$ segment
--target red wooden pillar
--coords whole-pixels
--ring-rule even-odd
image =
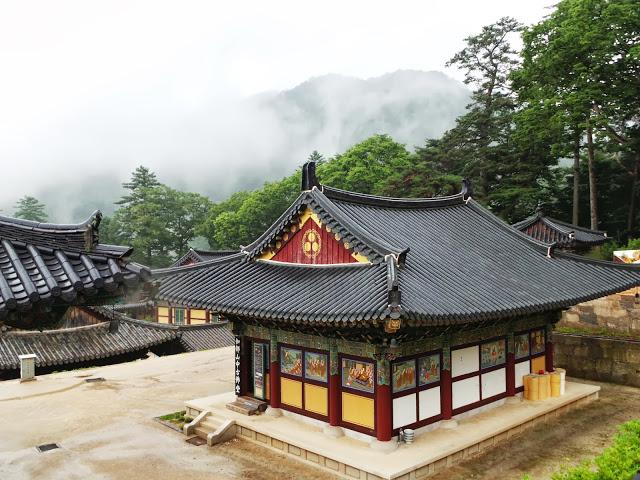
[[[378,441],[390,441],[392,436],[392,403],[390,383],[390,366],[388,360],[378,360],[377,365],[377,379],[375,391],[375,421],[376,437]]]
[[[506,392],[507,396],[515,396],[516,392],[515,381],[515,352],[508,352],[506,358],[507,361],[506,366],[506,379],[507,383],[506,388]]]
[[[554,347],[553,342],[547,341],[545,348],[545,370],[548,372],[554,372]]]
[[[328,400],[329,404],[329,424],[336,427],[340,425],[341,413],[340,383],[340,376],[337,374],[331,374],[329,377],[329,396]]]
[[[516,392],[515,381],[515,341],[513,333],[510,333],[507,338],[506,370],[506,392],[507,396],[515,396]]]
[[[451,355],[449,346],[445,346],[442,353],[443,357],[442,365],[440,393],[441,399],[441,414],[443,420],[451,420],[452,416],[452,387],[451,364]]]
[[[279,358],[278,343],[276,334],[272,331],[270,335],[269,353],[270,359],[269,382],[269,393],[270,399],[269,403],[270,407],[276,409],[280,408],[280,402],[281,398],[280,387],[281,386],[280,377]]]

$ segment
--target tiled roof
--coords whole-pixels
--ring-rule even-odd
[[[513,225],[517,229],[537,240],[547,243],[556,243],[559,248],[589,247],[602,244],[608,240],[606,232],[584,228],[565,222],[545,216],[540,213],[536,214]]]
[[[160,282],[158,297],[164,300],[186,304],[231,316],[235,315],[290,322],[369,322],[397,316],[427,325],[445,325],[510,317],[560,309],[640,284],[640,269],[591,260],[554,250],[553,246],[534,240],[508,225],[473,200],[468,185],[459,195],[430,199],[399,199],[357,194],[307,182],[311,184],[269,230],[239,254],[190,266],[154,271]],[[372,263],[336,266],[296,265],[257,259],[260,253],[268,250],[307,207],[312,209],[326,226],[354,250],[368,258]]]
[[[148,279],[150,272],[147,268],[129,261],[128,257],[133,250],[128,247],[99,244],[98,231],[101,218],[100,212],[96,212],[83,223],[72,225],[60,225],[35,222],[0,216],[0,320],[13,312],[24,312],[39,304],[57,304],[91,303],[91,297],[114,297],[122,294],[122,288],[137,285],[139,281]]]
[[[216,250],[214,251],[190,248],[184,255],[174,262],[174,267],[192,264],[215,259],[234,254],[239,252],[236,250]]]
[[[19,369],[18,355],[35,353],[37,357],[36,366],[60,366],[113,357],[130,352],[146,350],[152,347],[178,341],[183,351],[189,352],[223,347],[233,345],[233,335],[226,322],[201,325],[178,326],[133,319],[114,310],[110,307],[82,307],[104,321],[94,325],[39,332],[35,331],[9,331],[0,333],[0,370]]]
[[[136,351],[145,350],[157,345],[177,339],[179,335],[176,330],[155,328],[148,322],[130,319],[122,319],[116,323],[106,322],[93,325],[64,329],[39,332],[35,331],[13,331],[0,334],[0,370],[7,370],[19,368],[18,355],[34,353],[37,355],[36,366],[60,366],[102,359]]]

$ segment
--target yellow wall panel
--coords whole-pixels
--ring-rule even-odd
[[[168,314],[169,310],[168,307],[158,307],[158,315],[161,316],[168,316],[169,312]]]
[[[191,324],[194,325],[201,325],[206,323],[206,320],[202,319],[194,319],[192,316],[191,320]]]
[[[343,421],[371,429],[374,429],[375,424],[374,415],[374,400],[371,398],[364,397],[350,393],[342,392],[342,419]]]
[[[194,319],[205,320],[206,320],[206,312],[205,310],[197,309],[190,309],[190,315],[193,322]]]
[[[545,355],[531,359],[531,372],[536,374],[541,370],[545,370]]]
[[[311,384],[305,383],[304,387],[305,391],[305,410],[325,416],[328,416],[328,392],[327,388]]]
[[[281,380],[281,403],[294,407],[302,409],[302,382],[282,377]]]
[[[158,322],[161,323],[167,324],[169,323],[168,318],[169,317],[163,316],[159,316],[158,318]]]

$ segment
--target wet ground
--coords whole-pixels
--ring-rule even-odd
[[[148,479],[216,479],[295,480],[335,478],[317,469],[240,439],[212,448],[187,444],[184,436],[155,421],[153,417],[182,409],[184,400],[225,392],[233,388],[233,351],[229,349],[186,354],[53,375],[41,378],[39,387],[69,383],[69,377],[81,377],[77,386],[68,390],[16,400],[0,400],[0,480],[42,479]],[[432,478],[439,480],[472,479],[520,479],[527,473],[534,479],[546,479],[561,466],[573,464],[596,455],[609,445],[618,425],[628,420],[640,417],[640,389],[601,383],[600,400],[573,411],[550,424],[537,427],[497,447],[493,451],[454,467]],[[57,441],[62,448],[39,454],[34,446]],[[20,389],[19,385],[0,382],[0,394]],[[105,383],[84,384],[84,376],[104,376]]]

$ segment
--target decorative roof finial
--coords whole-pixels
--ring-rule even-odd
[[[308,161],[303,165],[302,170],[301,190],[306,191],[311,190],[315,186],[319,188],[320,184],[316,176],[316,161]]]
[[[539,200],[535,211],[536,215],[540,217],[544,215],[544,205],[542,201],[543,200]]]
[[[468,178],[464,177],[462,181],[462,191],[463,199],[466,200],[472,197],[473,193],[473,188],[471,182]]]

